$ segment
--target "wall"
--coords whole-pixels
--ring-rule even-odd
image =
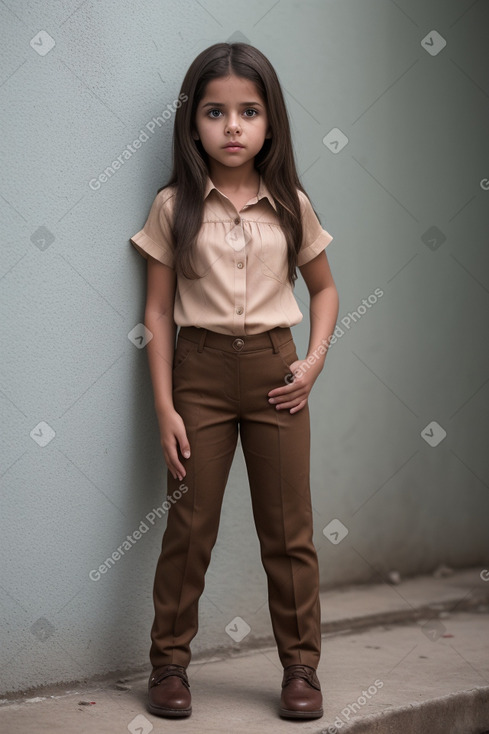
[[[0,534],[4,562],[1,585],[1,690],[10,691],[148,664],[149,631],[152,620],[152,580],[166,517],[149,522],[150,513],[164,502],[166,472],[159,443],[146,353],[129,338],[145,312],[145,263],[128,240],[143,224],[154,196],[169,174],[172,119],[149,132],[152,119],[176,100],[185,69],[201,49],[223,40],[247,40],[267,54],[279,73],[291,117],[299,172],[324,226],[335,237],[327,252],[341,298],[337,334],[310,400],[313,435],[311,476],[317,546],[323,587],[380,580],[393,568],[405,576],[432,571],[441,563],[456,567],[486,563],[489,467],[487,463],[488,383],[487,316],[488,300],[488,126],[487,47],[481,30],[488,21],[487,3],[466,0],[424,3],[419,0],[321,0],[241,3],[218,0],[172,2],[37,3],[33,1],[0,4],[4,34],[1,86],[3,176],[1,188],[3,345],[2,378],[3,441]],[[246,643],[271,633],[265,579],[253,524],[243,456],[238,447],[224,501],[221,527],[200,606],[201,623],[193,654],[234,645],[224,626],[237,615],[252,627]],[[305,320],[292,330],[302,357],[308,341],[308,296],[303,280],[295,290]],[[124,554],[105,574],[91,574],[129,537]],[[123,165],[98,186],[99,174],[126,150]],[[144,128],[149,139],[126,153]]]

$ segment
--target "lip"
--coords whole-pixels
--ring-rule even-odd
[[[230,142],[223,147],[226,149],[230,149],[228,148],[234,149],[243,148],[244,146],[238,142],[237,141],[233,141],[231,142]]]

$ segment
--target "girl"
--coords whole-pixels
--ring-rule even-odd
[[[168,493],[172,498],[154,582],[154,618],[150,658],[153,668],[149,681],[149,712],[164,717],[188,716],[191,712],[191,696],[186,670],[191,657],[190,644],[198,630],[198,604],[218,530],[222,499],[237,442],[238,426],[248,474],[254,518],[267,580],[272,627],[283,669],[280,716],[294,718],[320,718],[323,714],[321,688],[316,673],[321,647],[318,561],[314,544],[309,479],[310,435],[308,396],[322,368],[338,314],[338,295],[324,250],[333,237],[322,228],[296,173],[288,117],[280,85],[272,65],[258,49],[243,43],[217,43],[199,54],[185,75],[174,122],[172,179],[158,191],[144,227],[130,241],[147,261],[147,296],[144,320],[152,336],[147,346],[156,412],[167,470]],[[299,360],[290,327],[304,318],[292,293],[299,266],[310,294],[310,337],[307,359]]]

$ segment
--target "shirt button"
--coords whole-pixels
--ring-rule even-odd
[[[242,269],[243,267],[243,262],[239,261],[237,264],[237,268]]]
[[[235,225],[236,225],[240,224],[240,220],[241,221],[239,217],[235,218],[234,221]]]
[[[236,310],[236,312],[239,316],[240,315],[243,313],[244,309],[242,307],[238,307]]]

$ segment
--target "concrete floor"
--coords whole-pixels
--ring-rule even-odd
[[[193,699],[193,713],[189,719],[173,720],[152,716],[145,709],[148,670],[78,686],[51,688],[0,702],[0,731],[4,734],[72,733],[89,734],[146,734],[160,732],[194,734],[238,734],[288,732],[300,730],[301,734],[446,734],[480,734],[489,732],[489,582],[484,582],[478,569],[471,569],[443,578],[419,577],[392,587],[386,584],[326,592],[322,595],[323,621],[323,649],[318,674],[322,684],[325,714],[320,720],[296,722],[280,719],[277,713],[282,672],[275,645],[241,652],[225,657],[192,661],[188,671]]]

